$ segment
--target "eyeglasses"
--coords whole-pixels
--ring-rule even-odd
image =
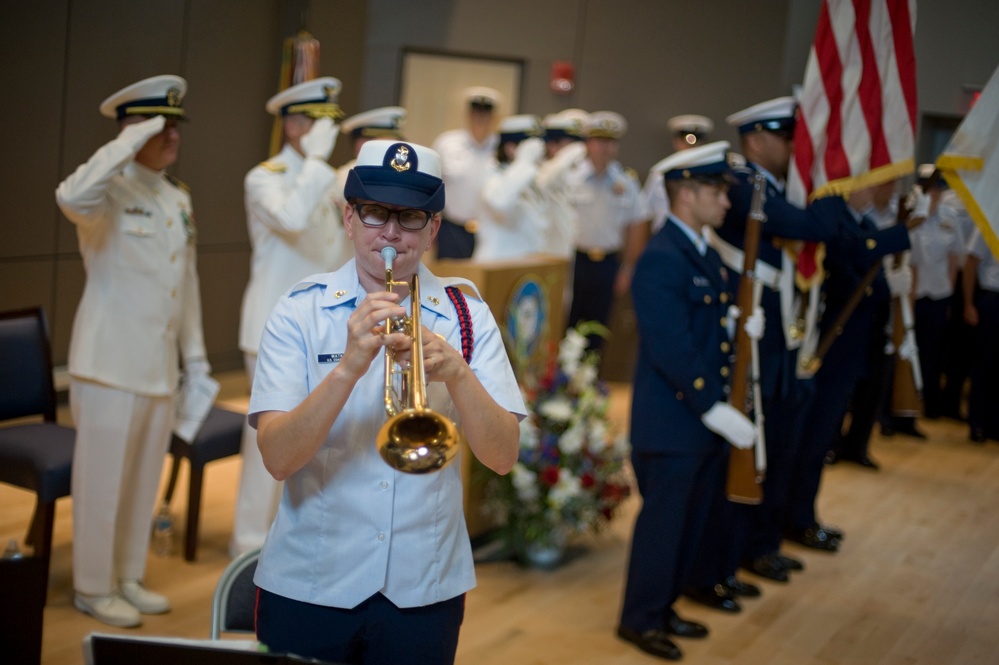
[[[415,231],[423,229],[428,223],[432,216],[431,212],[425,210],[410,208],[399,210],[391,210],[383,206],[375,204],[355,204],[354,207],[363,225],[370,227],[381,227],[387,224],[394,214],[401,229]]]

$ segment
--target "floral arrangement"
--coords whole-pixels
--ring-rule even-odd
[[[606,329],[592,321],[570,329],[543,367],[540,376],[520,377],[529,414],[520,424],[520,457],[510,474],[491,479],[488,504],[497,518],[510,553],[522,560],[529,557],[530,548],[560,548],[572,535],[597,531],[611,520],[616,509],[629,494],[630,487],[623,463],[630,448],[623,434],[613,435],[608,418],[609,393],[606,385],[598,379],[599,351],[587,350],[587,334],[604,334]]]

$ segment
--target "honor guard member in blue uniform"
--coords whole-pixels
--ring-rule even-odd
[[[100,106],[101,115],[118,120],[119,133],[58,186],[55,199],[66,217],[75,224],[86,276],[82,299],[76,311],[69,350],[70,404],[77,433],[73,464],[73,580],[76,608],[111,626],[132,627],[141,624],[140,614],[159,614],[171,609],[167,598],[143,587],[153,508],[174,421],[174,397],[181,379],[181,360],[185,376],[209,374],[203,337],[193,209],[187,188],[164,171],[177,161],[180,141],[179,122],[186,117],[181,104],[188,84],[178,76],[161,75],[139,81],[110,96]]]
[[[279,154],[249,170],[244,183],[247,222],[252,251],[250,277],[242,302],[239,343],[249,380],[252,386],[260,338],[268,315],[280,296],[299,280],[311,274],[333,270],[346,263],[352,252],[334,201],[336,173],[328,163],[340,130],[335,122],[342,114],[337,101],[342,83],[334,77],[322,77],[290,87],[274,96],[265,105],[267,112],[281,118],[285,142]],[[242,468],[229,553],[233,556],[261,547],[276,510],[281,488],[264,467],[256,442],[255,430],[245,424],[241,446]]]
[[[568,324],[570,328],[585,319],[607,325],[613,298],[627,293],[635,263],[648,237],[648,211],[640,193],[640,186],[634,172],[623,168],[617,160],[620,140],[627,131],[627,123],[621,115],[610,111],[601,111],[590,114],[586,128],[587,157],[568,175],[572,199],[579,218],[579,229],[573,275],[573,296]],[[599,348],[603,342],[600,336],[590,336],[590,348]]]
[[[836,197],[820,200],[802,210],[786,201],[784,189],[792,152],[796,104],[792,97],[780,97],[751,106],[727,117],[725,122],[738,130],[745,164],[733,170],[734,182],[728,193],[732,204],[712,241],[733,274],[738,275],[742,272],[746,221],[751,207],[754,177],[761,172],[765,178],[765,213],[768,219],[762,226],[755,277],[764,283],[760,304],[769,323],[759,344],[760,378],[767,462],[762,505],[753,507],[727,502],[724,533],[730,536],[718,549],[693,586],[703,592],[698,599],[714,607],[732,606],[736,596],[757,596],[760,589],[737,579],[734,574],[740,563],[752,572],[777,581],[788,581],[788,569],[800,569],[801,563],[778,552],[782,536],[781,516],[785,508],[794,452],[798,442],[808,389],[796,377],[797,350],[788,341],[792,322],[781,307],[782,290],[794,289],[793,274],[787,275],[781,244],[784,239],[821,241],[831,236],[838,218],[846,214],[845,204]]]
[[[705,143],[709,133],[713,131],[714,125],[713,121],[705,116],[693,114],[687,114],[670,117],[666,123],[671,135],[671,144],[674,152],[687,149]],[[651,170],[642,190],[642,194],[650,211],[651,223],[651,233],[656,233],[663,225],[669,213],[669,204],[661,174]]]
[[[420,263],[439,229],[445,194],[438,155],[426,147],[399,141],[378,140],[365,143],[345,185],[345,224],[356,258],[334,273],[314,275],[296,285],[276,304],[264,331],[249,410],[267,469],[285,483],[284,494],[254,576],[259,591],[256,618],[257,637],[272,650],[338,663],[393,664],[444,664],[453,662],[464,610],[464,594],[476,585],[472,554],[463,514],[460,458],[433,473],[405,473],[385,463],[374,444],[386,418],[384,356],[386,346],[396,350],[398,362],[407,365],[411,340],[407,332],[384,333],[384,321],[410,312],[405,286],[387,292],[384,248],[394,248],[393,281],[407,282],[419,273],[423,355],[429,408],[460,425],[469,450],[488,468],[505,475],[516,462],[519,449],[518,420],[527,413],[498,328],[487,305],[474,295],[463,296]]]
[[[873,189],[869,187],[852,192],[848,198],[849,217],[840,222],[833,237],[827,240],[824,263],[826,278],[822,286],[824,308],[820,325],[820,339],[833,333],[836,337],[814,377],[815,395],[807,414],[801,445],[794,471],[787,518],[789,533],[798,540],[828,551],[837,551],[840,538],[819,526],[815,509],[825,458],[840,436],[849,401],[861,379],[870,375],[883,351],[885,338],[883,333],[891,292],[881,261],[888,255],[907,250],[910,246],[909,231],[925,219],[929,201],[924,195],[904,224],[898,224],[879,230],[874,222],[860,213],[873,199]],[[880,267],[876,279],[864,290],[862,299],[841,328],[834,333],[838,316],[870,268],[876,264]],[[805,538],[810,532],[827,534],[826,540]]]
[[[378,108],[363,112],[345,119],[341,124],[341,131],[351,142],[353,158],[336,169],[337,178],[335,190],[335,196],[338,212],[341,216],[346,202],[342,194],[350,170],[355,165],[357,156],[360,150],[368,140],[387,139],[404,140],[403,130],[407,116],[406,109],[398,106]]]
[[[971,387],[968,400],[969,439],[977,443],[983,443],[989,438],[999,440],[999,413],[996,408],[999,398],[999,322],[999,261],[994,253],[995,247],[990,250],[980,229],[975,228],[968,242],[963,274],[964,321],[974,329],[974,344],[972,356],[975,360],[971,373]]]
[[[495,132],[497,118],[496,113],[501,103],[501,94],[494,89],[482,86],[474,86],[464,90],[463,97],[467,112],[467,126],[461,129],[449,130],[436,138],[432,147],[440,155],[444,179],[449,193],[447,208],[444,212],[443,224],[437,238],[437,258],[467,259],[473,255],[481,205],[481,192],[497,149],[498,137]]]
[[[675,661],[683,655],[670,636],[705,637],[705,626],[679,618],[672,607],[684,585],[716,495],[722,491],[729,443],[747,449],[756,438],[752,421],[727,403],[728,379],[732,353],[731,336],[735,321],[730,318],[734,275],[725,268],[717,252],[707,245],[702,230],[722,224],[728,205],[729,171],[725,154],[729,144],[723,141],[676,153],[660,164],[672,206],[671,216],[661,232],[651,239],[637,265],[631,287],[640,338],[631,415],[632,463],[642,503],[633,534],[618,636],[655,656]]]

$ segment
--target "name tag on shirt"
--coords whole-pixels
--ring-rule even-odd
[[[342,358],[343,353],[335,353],[331,354],[318,354],[318,363],[322,364],[329,363],[338,363]]]

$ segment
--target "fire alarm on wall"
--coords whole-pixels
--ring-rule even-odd
[[[574,88],[574,66],[571,62],[565,61],[556,61],[552,62],[550,88],[555,94],[568,95]]]

